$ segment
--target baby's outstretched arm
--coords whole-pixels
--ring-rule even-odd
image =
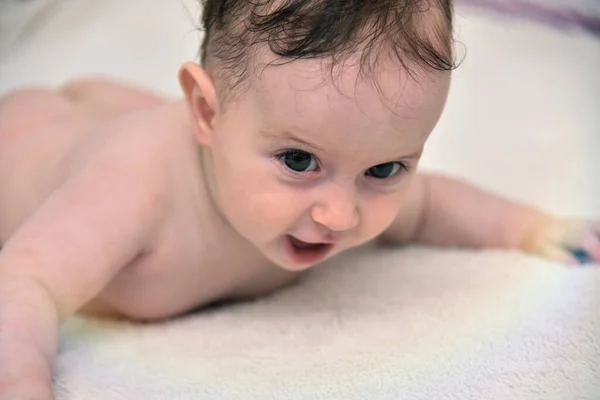
[[[434,174],[417,174],[408,193],[406,202],[395,221],[382,236],[384,240],[395,242],[412,241],[443,246],[455,246],[477,248],[492,248],[519,249],[561,262],[574,264],[581,260],[580,253],[585,253],[591,262],[600,262],[600,223],[591,221],[577,221],[558,218],[533,207],[506,199],[459,180]]]
[[[128,158],[113,149],[107,149],[91,159],[84,168],[50,196],[46,202],[8,240],[0,253],[0,400],[17,399],[52,400],[51,370],[57,347],[58,325],[85,303],[97,295],[118,271],[128,264],[144,251],[156,225],[161,194],[152,190],[156,185],[151,183],[152,175],[144,172],[139,160]]]

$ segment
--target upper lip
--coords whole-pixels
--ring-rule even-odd
[[[289,235],[289,236],[294,238],[305,243],[314,244],[325,244],[332,245],[336,243],[336,241],[334,240],[329,239],[317,240],[310,240],[298,237],[294,235]]]

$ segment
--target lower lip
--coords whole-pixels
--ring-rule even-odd
[[[295,247],[292,243],[290,236],[286,235],[284,238],[284,247],[290,259],[297,264],[308,265],[317,263],[325,259],[328,254],[330,253],[334,246],[333,244],[323,244],[316,247],[303,249]]]

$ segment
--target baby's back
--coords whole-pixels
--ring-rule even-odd
[[[68,84],[57,90],[35,87],[18,90],[0,99],[0,189],[0,244],[10,236],[47,197],[81,166],[76,165],[94,151],[94,142],[107,132],[99,128],[117,118],[140,109],[159,106],[166,101],[154,95],[108,81],[98,80],[84,80]]]
[[[272,290],[297,276],[271,265],[215,213],[206,197],[199,165],[199,154],[183,102],[170,103],[133,89],[96,83],[67,93],[41,89],[24,90],[5,97],[0,103],[0,244],[6,243],[51,196],[60,187],[73,180],[95,159],[134,163],[139,174],[148,176],[152,186],[144,189],[151,193],[160,193],[164,199],[161,207],[155,207],[161,222],[152,244],[138,257],[122,269],[84,309],[91,313],[125,316],[140,319],[162,318],[177,314],[214,300],[249,296]],[[119,206],[119,192],[115,188],[114,199],[114,208]],[[110,176],[98,183],[110,188]],[[98,155],[110,148],[120,149],[108,154]],[[107,141],[114,141],[118,146],[106,146]]]
[[[4,243],[40,205],[65,177],[70,154],[86,128],[82,125],[86,122],[67,99],[50,90],[36,89],[28,89],[11,94],[0,101],[0,243]]]

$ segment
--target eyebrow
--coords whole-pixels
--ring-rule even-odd
[[[409,159],[420,158],[422,155],[423,151],[422,149],[418,151],[410,154],[408,154],[398,158],[399,159]]]
[[[297,136],[291,132],[287,130],[275,131],[266,129],[262,129],[261,134],[266,137],[272,139],[280,139],[289,140],[311,148],[320,151],[324,152],[324,149]]]
[[[324,152],[325,150],[321,147],[307,141],[295,135],[291,131],[285,130],[277,131],[266,129],[262,129],[260,132],[262,135],[270,139],[281,140],[279,139],[289,140],[311,148],[319,151]],[[400,157],[396,157],[395,160],[408,159],[417,159],[421,157],[423,149],[417,151],[410,154],[404,155]]]

